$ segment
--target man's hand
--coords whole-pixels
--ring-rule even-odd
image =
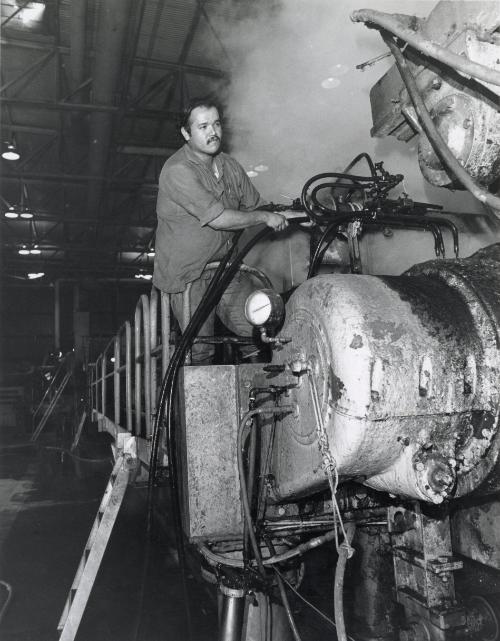
[[[276,231],[281,231],[285,230],[288,226],[288,221],[286,217],[280,214],[273,212],[259,212],[260,216],[259,216],[262,223]]]

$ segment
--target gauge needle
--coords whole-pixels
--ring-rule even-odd
[[[261,311],[259,310],[265,309],[265,308],[270,306],[270,303],[268,302],[263,305],[252,310],[254,312]]]

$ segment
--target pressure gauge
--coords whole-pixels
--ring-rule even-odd
[[[267,326],[277,326],[282,320],[284,316],[284,304],[280,295],[271,289],[261,289],[254,292],[248,296],[245,305],[245,315],[248,321],[253,325],[258,327]]]

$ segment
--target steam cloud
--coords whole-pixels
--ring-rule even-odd
[[[426,184],[420,173],[413,144],[402,143],[394,138],[374,139],[370,137],[371,115],[369,90],[394,62],[387,58],[361,72],[355,66],[387,51],[378,32],[350,21],[350,12],[364,6],[362,2],[351,0],[286,0],[272,2],[264,0],[260,2],[232,3],[219,15],[217,28],[232,64],[232,79],[226,99],[226,110],[233,133],[231,151],[252,174],[255,185],[265,197],[276,202],[288,202],[284,196],[297,197],[305,180],[315,173],[326,171],[341,171],[360,151],[368,151],[375,160],[383,160],[388,171],[405,174],[405,188],[414,199],[440,203],[455,210],[472,211],[478,209],[475,201],[462,193],[454,195]],[[414,1],[374,0],[365,4],[382,11],[407,13],[426,17],[437,3],[425,0]]]

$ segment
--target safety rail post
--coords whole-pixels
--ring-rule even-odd
[[[158,334],[157,320],[158,310],[158,290],[153,287],[151,292],[149,304],[150,302],[150,336],[151,370],[150,390],[151,406],[151,417],[156,416],[157,394],[157,372],[158,354],[157,350]],[[151,432],[147,432],[146,436],[151,437]]]
[[[113,411],[114,424],[137,436],[151,437],[153,418],[156,414],[159,385],[158,377],[165,375],[170,358],[170,295],[153,287],[150,296],[143,294],[136,304],[133,330],[131,321],[125,322],[94,362],[88,365],[91,409],[95,418],[110,420]],[[108,388],[107,379],[113,377],[113,409],[107,406],[107,396]],[[109,368],[108,359],[113,356],[114,366]],[[143,416],[145,429],[142,434]],[[123,398],[125,402],[125,417],[124,415]],[[123,381],[126,386],[122,389]]]
[[[120,346],[121,348],[120,339],[121,334],[120,330],[114,338],[114,352],[113,375],[114,388],[113,392],[114,396],[114,420],[116,426],[120,424],[121,405],[120,370]]]
[[[170,325],[171,327],[170,318],[170,295],[162,291],[161,294],[161,316],[162,356],[162,378],[164,377],[170,360]]]
[[[132,367],[131,344],[131,325],[129,321],[126,321],[124,325],[125,329],[125,391],[126,413],[126,428],[129,433],[133,433],[132,408]]]
[[[144,392],[145,418],[145,432],[149,435],[151,428],[151,351],[149,301],[147,295],[142,294],[136,306],[134,318],[134,338],[135,374],[135,423],[136,429],[135,434],[139,437],[141,430],[142,404],[142,392]],[[144,382],[141,387],[142,369],[142,362],[144,362]],[[143,340],[143,351],[141,354],[141,333]]]
[[[101,396],[102,412],[102,416],[106,416],[106,393],[107,389],[106,380],[106,349],[102,352],[101,369]]]

